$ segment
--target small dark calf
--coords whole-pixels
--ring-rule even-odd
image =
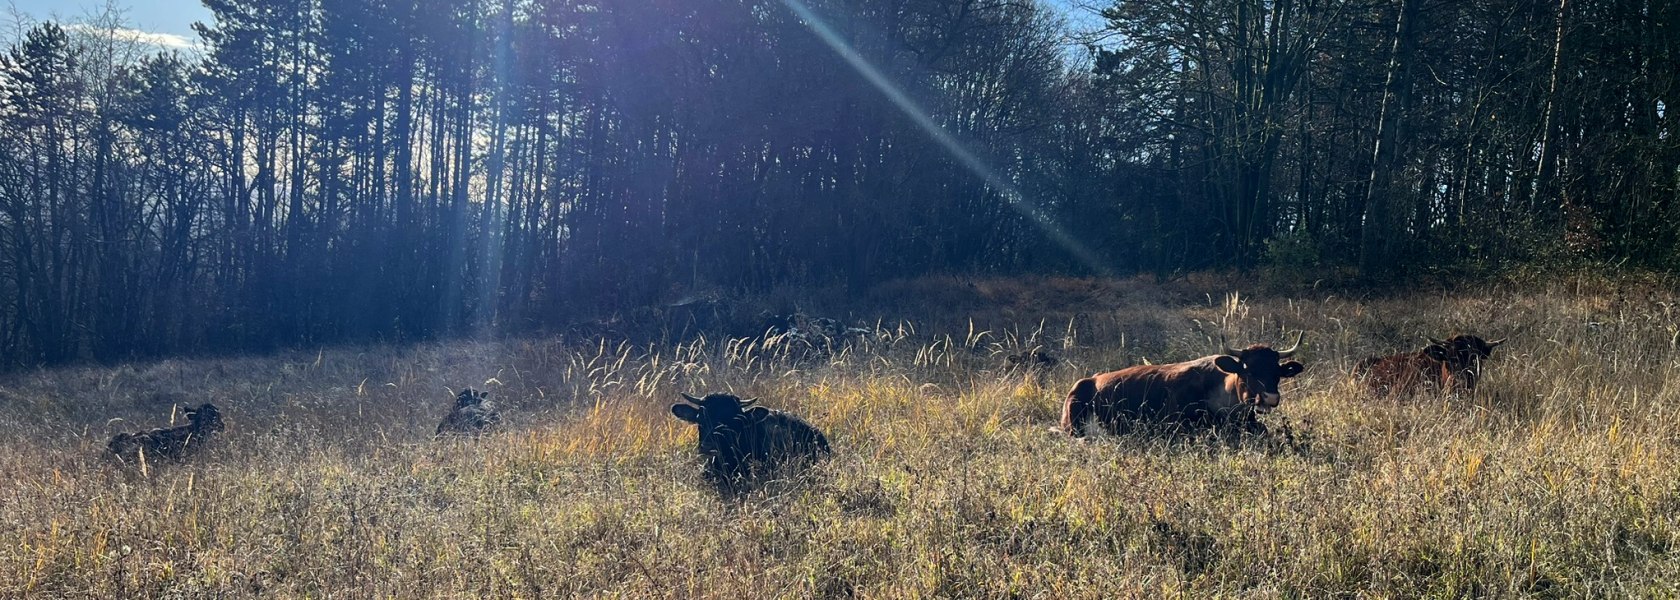
[[[219,409],[214,404],[206,403],[198,407],[185,409],[188,424],[169,428],[160,428],[138,433],[121,433],[112,438],[108,444],[108,450],[125,463],[153,462],[159,457],[180,461],[197,452],[207,443],[212,435],[225,429]]]
[[[812,425],[795,415],[754,405],[757,399],[743,400],[734,395],[715,393],[699,399],[683,393],[684,402],[670,407],[674,416],[699,427],[697,451],[707,457],[706,476],[716,482],[727,485],[773,473],[790,460],[803,466],[832,453],[826,437]]]
[[[459,393],[451,410],[440,422],[435,433],[435,437],[456,435],[475,436],[498,425],[501,421],[499,412],[494,403],[488,400],[488,393],[468,388]]]

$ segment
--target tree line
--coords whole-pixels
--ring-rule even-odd
[[[1271,265],[1387,272],[1439,267],[1475,270],[1538,261],[1615,259],[1654,270],[1679,267],[1677,197],[1680,4],[1647,0],[1165,0],[1101,5],[1102,30],[1075,32],[1055,9],[1030,0],[204,0],[214,19],[198,25],[199,52],[154,52],[117,36],[119,22],[37,23],[16,34],[0,63],[0,356],[11,366],[376,339],[412,339],[546,327],[708,291],[820,284],[860,290],[884,279],[948,272],[1158,273]]]

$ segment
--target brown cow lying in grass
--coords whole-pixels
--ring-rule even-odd
[[[1368,386],[1380,393],[1402,394],[1422,389],[1441,391],[1462,390],[1473,391],[1480,377],[1481,365],[1504,340],[1486,341],[1476,335],[1460,334],[1446,340],[1428,338],[1429,344],[1416,352],[1364,359],[1355,369],[1355,373],[1362,376]]]
[[[790,461],[802,466],[832,453],[827,439],[818,429],[797,416],[780,411],[754,406],[756,399],[743,400],[734,395],[714,393],[700,399],[683,393],[684,402],[673,405],[670,410],[677,418],[697,425],[699,429],[697,444],[699,453],[707,457],[707,478],[726,487],[776,472]]]
[[[458,435],[475,436],[498,425],[501,420],[498,410],[494,404],[488,400],[488,393],[466,388],[459,393],[451,410],[440,422],[435,433],[435,437]]]
[[[189,424],[167,428],[161,428],[139,433],[121,433],[112,438],[108,444],[108,450],[125,463],[145,464],[160,457],[180,461],[197,452],[208,442],[211,436],[225,428],[219,409],[214,404],[206,403],[196,408],[190,408],[185,411]]]
[[[1209,427],[1264,435],[1266,428],[1254,416],[1271,411],[1279,405],[1281,380],[1299,375],[1305,367],[1297,361],[1280,362],[1291,357],[1300,345],[1300,336],[1294,346],[1280,352],[1260,343],[1241,350],[1226,348],[1223,353],[1181,363],[1135,366],[1079,380],[1070,392],[1061,419],[1062,431],[1079,438],[1084,435],[1086,422],[1094,420],[1099,427],[1114,433],[1128,432],[1134,423],[1191,428]]]

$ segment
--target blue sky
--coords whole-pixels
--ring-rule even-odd
[[[117,0],[113,3],[123,12],[129,27],[141,31],[179,36],[188,41],[197,39],[190,26],[193,21],[208,21],[211,13],[197,0]],[[66,21],[79,21],[90,15],[100,13],[106,4],[104,0],[0,0],[0,8],[8,4],[12,9],[32,20],[41,20],[53,17]]]

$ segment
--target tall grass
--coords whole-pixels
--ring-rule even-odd
[[[1680,311],[1671,292],[1651,286],[1557,286],[1360,299],[1312,291],[1248,293],[1212,279],[1157,286],[1134,281],[1044,280],[909,281],[882,289],[868,301],[893,310],[867,338],[830,355],[789,355],[772,345],[724,338],[646,345],[541,340],[331,349],[260,358],[179,360],[111,368],[72,368],[15,375],[0,388],[0,597],[783,597],[1536,596],[1676,597],[1679,589],[1680,447]],[[1078,441],[1050,433],[1068,386],[1084,374],[1141,362],[1183,360],[1208,353],[1219,340],[1282,342],[1305,329],[1307,373],[1286,383],[1284,406],[1268,420],[1295,433],[1296,444],[1130,436]],[[667,413],[678,392],[733,391],[803,415],[829,433],[837,454],[808,473],[731,499],[719,496],[701,479],[692,430]],[[1513,340],[1497,351],[1475,396],[1375,398],[1346,374],[1360,356],[1408,349],[1459,329]],[[100,454],[112,432],[165,425],[176,406],[216,401],[229,419],[224,437],[187,465],[159,464],[146,475],[119,468]],[[430,439],[454,388],[486,388],[506,410],[506,429],[475,441]],[[1005,368],[1005,354],[1045,346],[1065,361],[1043,378]]]

